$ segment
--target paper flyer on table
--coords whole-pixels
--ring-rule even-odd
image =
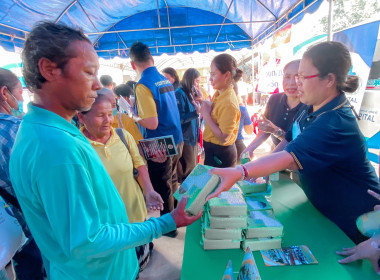
[[[267,250],[262,250],[261,252],[264,262],[266,266],[288,266],[312,264],[317,264],[318,262],[310,250],[306,245],[302,245],[298,246],[293,246],[275,249]]]
[[[168,135],[170,136],[166,136],[139,140],[139,142],[143,150],[145,158],[148,160],[156,158],[156,155],[158,151],[162,151],[162,152],[166,153],[166,156],[173,156],[178,154],[174,139],[172,135]]]

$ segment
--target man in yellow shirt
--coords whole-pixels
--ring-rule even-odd
[[[159,73],[154,65],[154,61],[149,50],[148,46],[140,42],[136,42],[130,47],[131,66],[141,77],[136,87],[136,106],[139,118],[138,123],[142,126],[146,128],[146,138],[152,138],[172,135],[177,148],[178,154],[168,158],[163,162],[156,162],[148,159],[148,169],[151,180],[155,189],[161,196],[164,201],[164,209],[160,215],[170,212],[174,206],[174,201],[173,194],[176,190],[177,186],[177,176],[176,171],[178,162],[182,152],[183,140],[179,113],[177,105],[173,86],[164,76]],[[172,237],[176,237],[176,231],[172,233]]]

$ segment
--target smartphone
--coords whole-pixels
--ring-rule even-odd
[[[201,96],[200,93],[197,88],[193,85],[192,89],[194,97],[198,97]]]

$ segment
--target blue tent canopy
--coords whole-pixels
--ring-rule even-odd
[[[7,50],[14,51],[16,47],[22,48],[23,44],[28,33],[36,22],[46,20],[81,28],[89,37],[100,57],[109,58],[117,56],[128,57],[128,48],[137,40],[146,43],[150,48],[153,55],[182,53],[207,52],[211,50],[222,51],[229,49],[235,50],[251,46],[271,35],[276,30],[286,25],[289,20],[298,21],[303,17],[304,11],[312,12],[318,8],[323,0],[204,0],[200,1],[188,0],[158,0],[154,1],[130,0],[109,1],[105,0],[76,0],[72,1],[62,0],[1,0],[0,5],[0,45]]]

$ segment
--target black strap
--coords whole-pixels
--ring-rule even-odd
[[[128,143],[127,143],[122,130],[121,128],[116,128],[116,132],[124,144],[128,150],[128,151],[131,156],[132,160],[133,162],[133,160],[129,147]]]
[[[4,189],[0,187],[0,194],[1,196],[6,202],[11,204],[15,207],[20,211],[22,212],[20,205],[18,201],[14,196],[10,194]]]
[[[131,157],[133,166],[134,166],[134,162],[133,157],[130,151],[129,146],[124,136],[123,132],[121,128],[116,128],[116,132],[126,147]],[[139,175],[139,170],[133,167],[133,174],[136,180]]]

